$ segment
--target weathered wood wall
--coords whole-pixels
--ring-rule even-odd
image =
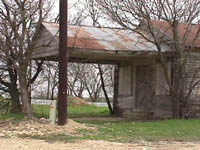
[[[171,111],[171,102],[168,95],[169,94],[163,70],[159,62],[155,61],[157,60],[153,58],[149,62],[141,63],[134,62],[131,64],[120,64],[119,75],[118,107],[123,111],[122,115],[126,117],[136,118],[148,118],[150,113],[150,117],[163,118],[170,118],[172,114]],[[171,65],[169,62],[169,75],[171,72]]]
[[[40,38],[38,40],[37,46],[35,48],[32,54],[32,58],[34,59],[35,58],[44,58],[48,56],[57,56],[58,52],[58,40],[51,34],[50,33],[50,32],[43,28],[43,32],[41,34]]]
[[[186,72],[185,79],[186,77],[185,84],[186,88],[187,86],[186,93],[187,94],[192,88],[191,96],[190,94],[189,100],[190,108],[189,106],[188,114],[187,114],[189,117],[198,118],[200,117],[200,53],[198,52],[191,52],[189,55],[189,57],[185,68]]]

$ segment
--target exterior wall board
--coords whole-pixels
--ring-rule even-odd
[[[185,75],[186,81],[185,79],[185,84],[187,88],[186,94],[190,88],[190,85],[197,83],[199,83],[199,84],[196,85],[193,89],[192,93],[190,97],[191,101],[195,102],[200,103],[200,57],[200,53],[196,52],[193,52],[189,54],[189,57],[185,68],[186,72],[186,77]]]
[[[163,68],[159,62],[156,64],[156,95],[168,95],[169,91],[169,87],[166,80],[165,74]],[[168,62],[168,75],[170,78],[171,70],[171,63]]]
[[[199,118],[200,116],[200,53],[198,52],[191,52],[189,55],[189,57],[185,68],[186,72],[185,78],[186,93],[188,93],[188,92],[191,88],[191,85],[195,85],[193,84],[197,83],[192,89],[193,89],[191,94],[189,98],[190,102],[190,109],[189,107],[187,116],[194,118]]]
[[[122,70],[123,66],[125,68],[129,67],[130,68],[128,69],[132,71],[128,73],[125,71],[120,71],[119,88],[118,103],[118,107],[123,111],[122,115],[126,117],[127,113],[130,117],[143,119],[147,117],[149,112],[154,114],[154,117],[159,118],[169,118],[172,116],[171,109],[171,103],[170,99],[168,95],[168,90],[165,89],[167,88],[166,81],[164,76],[164,72],[162,70],[162,66],[152,58],[148,63],[145,62],[144,64],[140,63],[134,63],[125,65],[125,64],[120,66],[120,70]],[[145,96],[147,101],[144,102],[144,107],[136,107],[137,98],[136,96],[138,92],[136,89],[137,87],[136,82],[139,77],[137,73],[137,69],[135,68],[145,67],[149,67],[147,66],[151,66],[152,70],[151,73],[152,79],[150,80],[153,80],[151,85],[155,92],[153,93],[156,95]],[[123,82],[123,80],[128,80],[133,85],[127,84],[123,84],[128,82]],[[167,73],[171,74],[171,63],[169,63],[169,72]],[[164,84],[164,90],[159,86],[161,83],[162,87]],[[140,91],[142,92],[140,93],[144,92],[146,91]],[[131,93],[130,95],[130,91],[131,89]],[[130,69],[131,66],[132,69]],[[144,95],[146,94],[145,92]],[[142,117],[144,118],[139,118]]]
[[[33,52],[32,57],[32,58],[43,57],[43,58],[49,56],[53,56],[58,54],[58,48],[57,44],[58,42],[55,38],[55,37],[50,34],[47,30],[44,30],[41,35],[39,39],[38,38],[38,43],[36,47]]]
[[[120,68],[119,81],[120,79],[119,84],[120,82],[119,86],[120,84],[119,89],[119,95],[126,96],[131,96],[132,94],[132,65],[123,65],[125,66],[121,66]]]

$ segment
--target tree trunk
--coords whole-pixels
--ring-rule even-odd
[[[54,100],[54,90],[56,86],[53,86],[51,93],[51,100]]]
[[[25,118],[29,119],[33,119],[33,115],[32,108],[29,96],[28,88],[27,84],[28,85],[26,76],[26,72],[25,70],[27,69],[22,69],[21,67],[21,71],[19,73],[19,78],[20,90],[20,94],[23,107],[23,111],[25,115]]]
[[[22,111],[19,99],[19,92],[17,88],[18,87],[13,87],[10,92],[12,102],[11,107],[11,113],[17,113],[22,112]]]
[[[99,71],[102,85],[102,87],[106,100],[109,110],[110,114],[113,115],[114,114],[113,111],[109,98],[107,94],[107,91],[106,91],[104,82],[102,70],[100,65],[98,64]]]
[[[47,65],[48,69],[48,73],[47,86],[47,99],[49,99],[50,91],[50,64]]]
[[[178,119],[179,117],[179,98],[176,96],[172,96],[172,115],[173,119]]]
[[[119,85],[118,84],[119,80],[118,82],[119,78],[119,67],[117,66],[115,66],[114,71],[114,87],[113,92],[114,90],[113,94],[114,92],[113,99],[113,113],[116,115],[120,116],[121,114],[120,107],[119,109],[118,102],[118,87]]]
[[[93,102],[97,102],[97,101],[99,97],[98,94],[99,96],[99,91],[97,90],[98,91],[94,91],[93,98]]]
[[[91,93],[89,88],[87,86],[86,88],[92,102],[96,102],[95,101],[93,98],[92,93]]]
[[[181,64],[179,64],[175,63],[174,66],[173,71],[174,73],[173,77],[174,77],[173,81],[173,85],[174,87],[172,92],[171,90],[171,95],[170,93],[172,100],[172,116],[174,119],[178,119],[186,117],[185,116],[185,108],[182,107],[184,107],[185,99],[185,80],[183,75],[184,73],[184,69]],[[175,61],[178,62],[178,60]]]

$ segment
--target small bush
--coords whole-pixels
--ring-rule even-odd
[[[0,96],[0,114],[5,113],[9,111],[9,107],[10,99],[7,99],[2,96]]]

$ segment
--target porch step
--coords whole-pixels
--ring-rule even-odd
[[[153,112],[150,112],[148,113],[143,110],[135,110],[131,111],[127,111],[123,112],[123,117],[131,119],[141,120],[148,119],[153,119]]]

